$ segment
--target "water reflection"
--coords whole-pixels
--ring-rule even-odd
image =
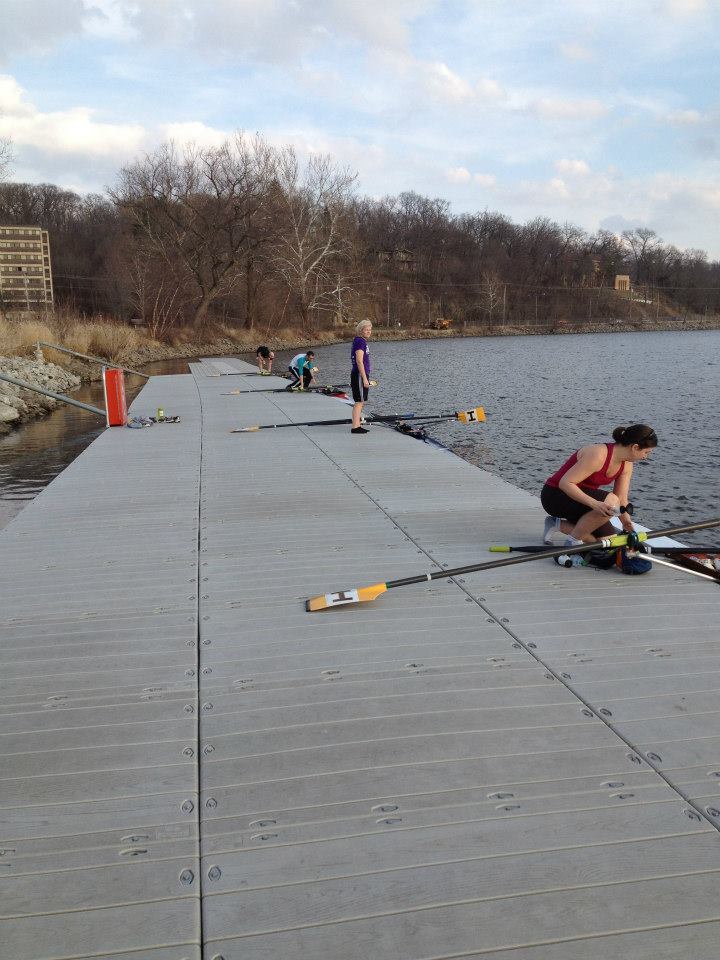
[[[87,411],[67,405],[62,405],[49,416],[28,423],[6,435],[0,437],[0,529],[4,526],[63,470],[104,430],[104,423],[99,417]],[[71,394],[73,398],[102,408],[104,404],[102,386],[100,382],[83,385]],[[148,365],[146,372],[158,374],[188,373],[187,361],[174,360]],[[128,375],[126,379],[126,393],[130,403],[145,383],[141,378]]]

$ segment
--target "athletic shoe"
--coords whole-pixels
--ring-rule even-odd
[[[351,428],[351,433],[354,434],[366,434],[370,432],[366,429],[362,427],[357,427],[355,428]]]
[[[548,545],[562,545],[564,541],[558,542],[560,537],[567,537],[560,528],[561,518],[547,516],[544,523],[543,538],[543,542]]]

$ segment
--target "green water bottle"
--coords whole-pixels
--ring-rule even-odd
[[[158,422],[164,420],[164,412],[163,408],[159,407],[157,410],[157,414],[156,418]]]

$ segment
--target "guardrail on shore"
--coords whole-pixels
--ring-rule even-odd
[[[37,348],[40,354],[42,354],[41,346],[43,346],[77,357],[106,366],[108,363],[108,360],[88,355],[62,347],[58,345],[43,341],[37,341]],[[113,363],[114,368],[123,370],[125,372],[142,377],[147,380],[150,379],[149,375],[144,374],[131,368],[127,368]]]
[[[4,374],[0,372],[0,380],[5,381],[25,389],[36,392],[57,400],[80,408],[96,414],[106,420],[106,411],[99,408],[71,398],[63,394],[59,394]]]

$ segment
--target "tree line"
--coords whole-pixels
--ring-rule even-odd
[[[269,334],[279,327],[300,326],[305,332],[367,316],[389,325],[418,326],[473,323],[489,328],[503,323],[548,324],[627,316],[631,305],[649,315],[720,313],[720,266],[700,250],[678,250],[648,229],[592,233],[540,217],[518,225],[499,212],[453,215],[448,202],[410,192],[377,200],[357,195],[355,173],[326,156],[312,155],[302,162],[292,147],[274,147],[261,137],[238,133],[218,147],[178,146],[170,141],[122,168],[107,193],[82,196],[51,184],[0,183],[0,224],[40,225],[50,233],[57,303],[85,314],[140,319],[159,338],[181,325],[202,328],[213,320]],[[633,289],[622,298],[614,290],[615,276],[629,274]]]

